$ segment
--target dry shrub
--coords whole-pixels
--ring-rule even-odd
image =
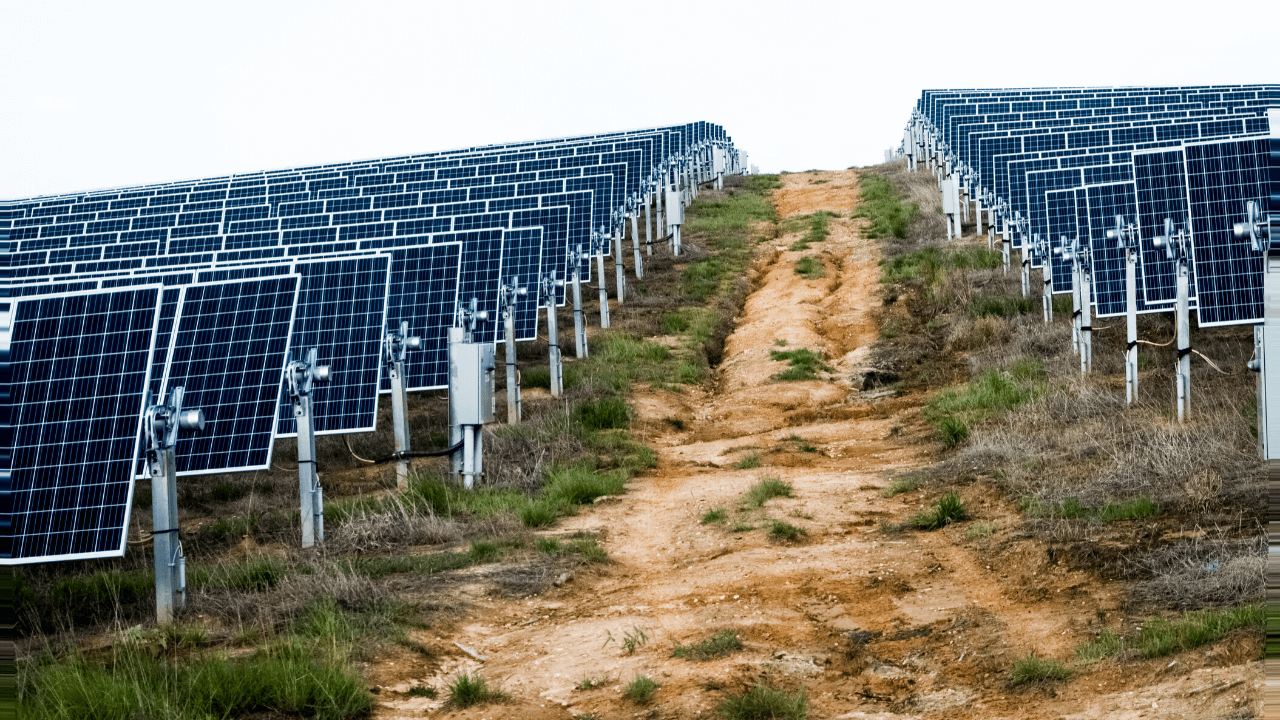
[[[463,537],[463,529],[455,519],[438,516],[429,509],[414,509],[405,507],[398,496],[391,496],[376,508],[358,511],[346,521],[337,525],[327,533],[326,544],[331,552],[360,552],[417,545],[439,544],[458,540]]]
[[[391,599],[388,590],[367,577],[348,572],[335,563],[322,561],[316,564],[310,573],[291,573],[278,585],[265,592],[251,593],[235,590],[189,590],[187,612],[210,616],[232,627],[256,627],[267,635],[279,631],[311,601],[322,596],[331,596],[342,608],[358,610],[371,607]]]
[[[1266,539],[1260,536],[1252,539],[1200,538],[1161,548],[1146,554],[1134,563],[1134,570],[1149,578],[1136,582],[1130,600],[1140,605],[1190,609],[1212,606],[1233,606],[1264,597],[1267,548]]]

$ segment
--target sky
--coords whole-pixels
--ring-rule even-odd
[[[0,200],[417,153],[478,145],[705,121],[720,124],[762,172],[833,169],[881,163],[885,149],[898,143],[913,105],[923,88],[1220,84],[1280,81],[1280,60],[1250,20],[1275,12],[1266,4],[1236,3],[1203,17],[1169,9],[1156,18],[1146,4],[1088,0],[1065,3],[812,2],[780,1],[603,3],[550,0],[517,3],[361,1],[77,2],[0,0],[0,24],[6,29],[0,64]]]

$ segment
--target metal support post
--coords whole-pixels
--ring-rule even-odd
[[[308,350],[304,360],[289,362],[286,371],[297,429],[297,448],[299,475],[302,547],[307,548],[324,541],[323,508],[323,493],[315,465],[316,455],[311,393],[315,382],[328,381],[330,373],[330,367],[318,365],[316,347]]]
[[[1122,215],[1116,215],[1116,228],[1107,231],[1107,239],[1115,241],[1124,252],[1126,264],[1126,346],[1125,353],[1126,387],[1126,399],[1128,404],[1133,404],[1137,399],[1138,381],[1137,344],[1137,305],[1136,268],[1138,260],[1138,246],[1137,227],[1131,223],[1126,224]]]
[[[664,172],[663,181],[655,192],[655,199],[656,227],[660,233],[664,231],[666,227],[664,220],[664,200],[669,191]]]
[[[1003,225],[1002,244],[1002,254],[1003,270],[1007,275],[1011,261],[1011,232],[1010,223],[1006,220]]]
[[[653,252],[652,245],[652,227],[651,204],[654,198],[648,197],[644,204],[645,226],[645,239],[646,255],[651,256]],[[637,268],[641,267],[639,262],[637,262]]]
[[[634,274],[637,279],[643,278],[643,267],[638,229],[639,211],[633,211],[630,216],[631,231],[634,260]]]
[[[616,229],[612,244],[616,275],[616,298],[619,304],[624,304],[626,281],[623,259],[623,244],[625,233],[626,223],[624,218],[618,217],[614,220]]]
[[[204,417],[201,410],[183,410],[183,387],[175,387],[170,392],[167,404],[149,405],[150,400],[144,390],[144,429],[146,437],[145,455],[152,488],[153,541],[157,622],[166,625],[174,620],[175,610],[184,606],[186,585],[185,560],[179,534],[176,495],[176,443],[179,430],[204,430]]]
[[[983,223],[983,210],[981,201],[979,197],[974,197],[973,201],[975,209],[976,229],[976,234],[981,236],[984,232]]]
[[[397,489],[403,491],[408,489],[408,479],[410,470],[409,461],[406,455],[410,450],[410,437],[407,416],[407,395],[405,385],[405,361],[407,351],[421,349],[421,337],[408,335],[408,321],[402,321],[397,332],[388,332],[384,338],[384,365],[390,380],[395,448],[397,458],[396,469]]]
[[[1269,421],[1270,416],[1280,418],[1280,411],[1268,412],[1271,405],[1280,408],[1280,372],[1270,372],[1270,366],[1276,366],[1280,357],[1280,227],[1280,218],[1273,214],[1263,215],[1255,201],[1248,201],[1246,208],[1246,216],[1243,222],[1235,224],[1234,233],[1237,238],[1249,237],[1254,251],[1263,253],[1264,322],[1255,326],[1255,357],[1247,366],[1259,374],[1257,389],[1257,421],[1259,452],[1268,465],[1267,473],[1269,482],[1275,482],[1280,463],[1280,443],[1271,443],[1271,438],[1280,438],[1280,429],[1272,434]],[[1276,117],[1272,116],[1273,137],[1277,130]]]
[[[507,424],[518,424],[521,420],[521,392],[517,364],[515,334],[515,314],[517,298],[525,296],[528,289],[519,285],[518,276],[512,276],[510,282],[503,284],[500,288],[499,299],[504,327],[504,348],[507,389]]]
[[[1088,262],[1086,257],[1082,262],[1080,277],[1081,281],[1080,353],[1082,374],[1089,374],[1091,370],[1091,350],[1092,316],[1091,309],[1092,301],[1091,297],[1092,273],[1091,266]]]
[[[1190,387],[1189,300],[1190,243],[1191,237],[1185,226],[1175,232],[1172,218],[1166,218],[1164,222],[1164,234],[1155,238],[1153,243],[1157,247],[1164,247],[1168,258],[1175,262],[1176,274],[1176,312],[1177,360],[1175,368],[1175,385],[1179,422],[1184,421],[1189,413]]]
[[[557,288],[564,287],[564,282],[556,278],[554,273],[542,277],[540,281],[540,302],[545,302],[547,310],[547,322],[549,353],[550,392],[553,397],[559,397],[563,391],[563,370],[561,353],[558,341],[558,334],[556,304]]]
[[[601,328],[609,328],[609,308],[604,260],[605,252],[605,234],[608,230],[602,227],[601,232],[593,236],[593,246],[592,253],[597,261],[597,268],[599,295],[599,302],[600,324]]]
[[[568,263],[571,270],[571,281],[573,293],[574,312],[573,310],[574,323],[575,353],[577,358],[584,358],[588,356],[588,350],[583,313],[583,309],[581,285],[580,264],[584,258],[580,244],[568,251]]]
[[[1052,284],[1052,267],[1047,240],[1042,240],[1036,233],[1033,237],[1035,242],[1036,253],[1042,259],[1043,309],[1043,318],[1045,323],[1050,323],[1053,319]]]

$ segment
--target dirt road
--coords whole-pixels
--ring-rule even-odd
[[[627,494],[562,522],[554,531],[599,530],[613,562],[536,598],[517,601],[461,590],[466,620],[414,633],[435,654],[426,658],[405,651],[369,669],[370,681],[379,687],[377,718],[715,717],[718,704],[761,683],[793,691],[807,689],[812,718],[1218,718],[1246,705],[1261,681],[1257,663],[1240,664],[1231,647],[1123,666],[1103,662],[1057,685],[1018,690],[1007,685],[1012,661],[1030,653],[1066,661],[1117,607],[1118,588],[1056,565],[1041,546],[1019,534],[1017,515],[1009,503],[979,482],[960,491],[976,522],[990,523],[990,537],[969,537],[971,522],[930,533],[886,532],[881,523],[899,523],[932,497],[914,491],[885,499],[880,493],[895,473],[931,462],[932,443],[918,413],[920,398],[863,391],[855,384],[878,332],[873,320],[878,272],[876,243],[859,236],[855,171],[789,174],[774,199],[781,218],[823,210],[834,212],[828,240],[802,252],[787,249],[800,235],[783,236],[760,252],[750,293],[711,388],[680,393],[639,388],[634,399],[647,440],[660,454],[659,469],[632,482]],[[442,708],[446,683],[460,670],[479,671],[512,695],[508,702],[457,710]],[[770,377],[787,367],[769,351],[801,348],[820,352],[831,371],[810,382],[776,382]],[[700,641],[723,629],[736,630],[745,648],[723,659],[699,662],[672,658],[672,646]],[[763,477],[791,482],[795,497],[770,499],[761,510],[743,506],[743,494]],[[661,685],[646,706],[625,698],[621,690],[639,674]],[[809,254],[822,259],[826,277],[805,281],[795,271],[796,261]],[[774,519],[802,529],[805,535],[793,542],[769,539]],[[441,698],[409,697],[414,685],[437,688]],[[724,508],[725,520],[702,525],[705,512]]]

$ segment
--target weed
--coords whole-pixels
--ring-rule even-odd
[[[607,682],[607,678],[591,675],[587,675],[580,679],[575,686],[579,691],[585,691],[597,688],[602,686]]]
[[[490,688],[486,680],[479,673],[471,674],[464,672],[456,675],[453,681],[449,683],[449,704],[455,707],[462,708],[473,706],[479,704],[499,701],[507,699],[508,695],[500,690]]]
[[[727,511],[723,508],[715,508],[705,512],[700,521],[701,525],[724,522],[728,516]]]
[[[1039,311],[1041,307],[1040,303],[1035,299],[1012,295],[980,295],[973,298],[970,308],[970,316],[975,319],[989,317],[1009,317],[1021,314],[1028,314]]]
[[[964,503],[956,492],[949,492],[937,501],[932,509],[914,515],[908,520],[908,524],[913,528],[927,531],[939,529],[949,524],[964,520],[968,514]]]
[[[991,370],[973,379],[966,387],[946,389],[933,394],[925,403],[924,414],[947,446],[954,446],[968,438],[970,425],[1001,412],[1005,412],[1031,399],[1039,390],[1045,370],[1041,361],[1024,358],[1005,371]]]
[[[965,534],[966,538],[972,539],[990,537],[994,531],[994,527],[992,523],[988,522],[975,522],[968,527]]]
[[[590,430],[597,430],[617,428],[626,428],[630,420],[630,412],[624,400],[615,396],[608,396],[592,401],[588,401],[581,404],[575,409],[575,422]]]
[[[749,532],[756,529],[756,526],[749,523],[740,521],[740,522],[734,524],[731,528],[731,532],[736,533]]]
[[[639,704],[645,704],[649,702],[660,685],[650,678],[642,675],[638,675],[624,688],[624,695],[633,701]]]
[[[880,491],[881,497],[890,498],[900,494],[916,490],[922,485],[920,478],[910,476],[894,480],[888,487]]]
[[[1234,608],[1191,611],[1173,620],[1156,617],[1148,618],[1135,636],[1124,638],[1105,630],[1097,640],[1077,648],[1077,657],[1085,661],[1094,661],[1133,648],[1142,658],[1156,658],[1214,643],[1243,628],[1261,628],[1266,622],[1265,605],[1255,603]]]
[[[818,453],[818,448],[799,436],[794,434],[789,436],[786,440],[795,444],[796,449],[801,452],[810,453]]]
[[[780,347],[784,347],[788,345],[788,341],[784,339],[775,339],[774,345]]]
[[[1047,502],[1032,498],[1024,498],[1019,503],[1021,509],[1031,517],[1070,520],[1076,519],[1097,522],[1107,522],[1141,519],[1159,514],[1161,510],[1160,506],[1148,497],[1144,495],[1127,501],[1108,502],[1098,507],[1087,507],[1078,497],[1067,497],[1055,502]]]
[[[794,489],[792,484],[777,478],[768,477],[760,480],[751,487],[745,495],[742,502],[747,508],[761,508],[770,499],[777,497],[794,497]]]
[[[587,564],[602,563],[608,560],[607,552],[599,544],[595,537],[588,536],[574,538],[568,545],[569,552],[577,555],[580,561]]]
[[[753,452],[748,454],[733,464],[733,467],[740,470],[758,468],[761,463],[759,453]]]
[[[797,540],[806,535],[808,531],[780,520],[770,520],[770,525],[768,533],[770,539],[785,542],[792,542]]]
[[[702,661],[726,656],[744,648],[736,631],[725,629],[706,639],[688,646],[677,643],[672,650],[672,657],[689,660]]]
[[[619,645],[624,651],[628,655],[632,654],[647,642],[648,636],[644,629],[634,625],[632,630],[623,632],[623,639],[620,643],[612,636],[611,631],[607,631],[607,638],[604,644],[606,647],[611,643]]]
[[[817,379],[817,371],[831,372],[831,368],[823,363],[821,355],[810,350],[802,348],[794,350],[784,351],[770,350],[770,360],[788,362],[790,368],[771,377],[775,380],[780,381],[800,381]]]
[[[816,256],[805,256],[796,262],[795,273],[808,280],[824,278],[826,275],[825,267],[820,258]]]
[[[1069,680],[1073,674],[1072,670],[1059,660],[1038,658],[1032,653],[1016,660],[1010,671],[1010,683],[1015,686],[1046,681],[1062,681]]]
[[[248,494],[248,489],[242,486],[229,483],[221,483],[212,487],[209,492],[210,499],[219,503],[227,503],[232,502],[241,498]]]
[[[857,216],[869,219],[871,223],[867,236],[871,238],[906,238],[908,228],[920,211],[915,203],[903,203],[903,197],[888,179],[867,174],[862,176],[860,180],[861,196]]]
[[[795,251],[802,251],[810,249],[810,243],[823,242],[828,238],[828,219],[831,214],[824,211],[819,211],[808,217],[810,226],[805,236],[791,245],[789,249]]]
[[[726,698],[720,705],[718,709],[721,716],[727,720],[806,720],[808,711],[807,692],[803,688],[795,694],[761,684],[742,696]]]
[[[557,556],[563,552],[563,545],[559,539],[547,537],[537,539],[535,546],[538,551],[548,555]]]
[[[407,694],[411,697],[422,697],[432,699],[438,698],[438,691],[434,688],[428,686],[416,685],[408,689]]]

